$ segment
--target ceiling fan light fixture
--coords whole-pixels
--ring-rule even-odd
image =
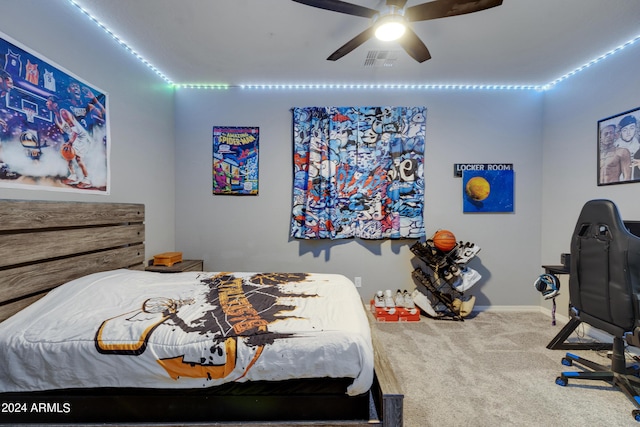
[[[405,24],[400,20],[386,20],[377,25],[375,32],[375,35],[379,40],[384,41],[391,41],[396,40],[403,36],[406,30]]]
[[[391,41],[396,40],[403,36],[406,30],[406,21],[403,10],[395,7],[389,7],[374,18],[375,32],[375,37],[382,41]]]

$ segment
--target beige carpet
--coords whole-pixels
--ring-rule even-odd
[[[422,318],[420,322],[408,323],[376,323],[377,335],[404,390],[404,427],[451,426],[639,426],[630,413],[635,408],[624,394],[605,382],[571,381],[565,388],[554,383],[560,371],[577,370],[577,366],[570,367],[562,366],[561,360],[566,350],[547,350],[546,346],[564,325],[551,326],[551,318],[541,313],[531,312],[480,312],[462,322]],[[606,352],[584,351],[572,351],[602,364],[608,364]],[[577,341],[581,325],[569,340]]]

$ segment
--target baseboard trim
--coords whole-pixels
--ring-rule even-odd
[[[591,326],[585,323],[581,323],[579,327],[584,327],[584,334],[589,337],[594,339],[599,342],[608,343],[612,343],[613,339],[612,335]],[[562,315],[556,314],[556,320],[561,323],[565,324],[569,322],[569,317]],[[540,307],[540,311],[547,316],[552,317],[552,311],[544,307]]]
[[[475,306],[473,310],[475,312],[539,312],[541,307],[539,306],[525,306],[520,305],[516,306]]]
[[[553,316],[552,310],[548,308],[539,306],[475,306],[473,312],[539,312],[547,316],[551,319]],[[610,334],[584,323],[579,324],[585,335],[598,342],[605,343],[613,343],[613,338]],[[555,318],[560,329],[570,321],[568,316],[556,313]],[[640,349],[632,346],[627,346],[626,351],[634,355],[640,356]]]
[[[546,307],[536,306],[475,306],[473,311],[484,312],[540,312],[552,319],[552,311]],[[594,328],[587,324],[581,324],[584,328],[584,334],[600,342],[605,342],[609,343],[613,340],[612,336],[601,330]],[[555,315],[556,321],[560,326],[563,326],[569,322],[568,316],[556,313]]]

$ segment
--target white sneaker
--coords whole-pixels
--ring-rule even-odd
[[[406,289],[403,293],[404,305],[404,307],[410,310],[415,309],[415,305],[411,295]],[[416,313],[411,313],[414,314]]]
[[[459,264],[465,264],[469,262],[481,249],[479,246],[474,243],[467,242],[463,245],[460,245],[457,251],[455,261]]]
[[[385,305],[382,291],[377,291],[376,295],[374,297],[374,306],[382,308],[386,306]]]
[[[426,296],[417,289],[411,294],[412,299],[416,306],[417,306],[421,309],[427,314],[432,317],[438,317],[438,316],[431,304]]]
[[[456,286],[453,287],[460,292],[464,292],[472,287],[476,283],[481,279],[481,275],[475,270],[468,267],[465,267],[461,272],[461,279],[460,283]]]
[[[385,291],[384,296],[384,303],[386,308],[395,308],[395,305],[394,300],[392,296],[392,291],[388,289],[388,290]]]
[[[401,290],[399,288],[396,293],[395,300],[394,300],[396,308],[397,307],[405,307],[405,301],[404,296]]]

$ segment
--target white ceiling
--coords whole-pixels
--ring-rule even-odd
[[[175,83],[240,85],[249,84],[519,84],[544,85],[621,45],[640,36],[640,0],[505,0],[502,6],[471,14],[413,23],[413,29],[431,51],[432,59],[420,64],[414,61],[396,43],[371,40],[336,62],[325,60],[331,53],[369,26],[369,19],[314,8],[287,0],[73,0]],[[371,50],[398,50],[398,60],[390,67],[364,67],[365,59]],[[376,9],[381,2],[374,0],[352,0],[357,4]],[[408,7],[426,0],[409,0]],[[79,13],[79,19],[89,19]]]

